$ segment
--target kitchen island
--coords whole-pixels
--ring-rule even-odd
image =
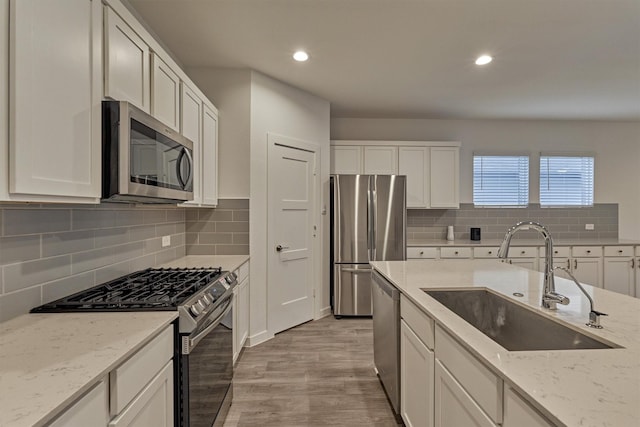
[[[571,426],[637,426],[640,422],[640,300],[589,286],[585,286],[595,302],[595,309],[610,315],[602,319],[604,329],[596,330],[585,326],[589,312],[589,302],[572,281],[556,278],[556,290],[571,299],[569,306],[560,306],[556,312],[540,309],[543,275],[538,272],[506,264],[497,260],[441,261],[411,260],[404,261],[372,262],[373,267],[402,293],[402,297],[409,301],[435,322],[436,330],[444,331],[460,346],[502,381],[505,389],[513,389],[529,404],[553,424]],[[525,351],[508,351],[426,294],[422,289],[439,289],[443,288],[487,288],[518,304],[523,305],[545,316],[567,324],[585,334],[621,348],[598,350]],[[523,297],[515,297],[513,293],[520,293]]]

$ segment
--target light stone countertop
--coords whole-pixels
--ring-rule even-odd
[[[573,283],[561,278],[556,278],[556,287],[558,292],[569,297],[572,302],[567,306],[560,306],[556,312],[540,309],[543,274],[492,260],[447,261],[410,260],[372,262],[373,267],[387,278],[404,294],[505,381],[517,390],[551,420],[560,425],[590,427],[620,427],[640,425],[640,300],[587,285],[585,287],[595,301],[595,309],[610,314],[602,319],[604,329],[596,330],[585,327],[589,310],[588,301]],[[618,345],[625,348],[597,350],[533,351],[508,351],[423,292],[420,288],[455,288],[489,288],[518,303],[523,304],[544,315],[570,324],[584,333]],[[515,291],[525,294],[521,299],[511,296]]]
[[[178,315],[177,311],[163,312],[26,314],[0,324],[0,426],[13,427],[41,426],[49,422],[116,367],[141,348],[175,319]]]
[[[250,259],[249,255],[190,255],[159,265],[158,268],[191,268],[222,267],[223,270],[228,271],[233,271]]]
[[[448,241],[443,239],[407,239],[407,247],[439,247],[443,246],[460,247],[472,246],[483,247],[498,247],[502,243],[502,239],[485,239],[478,241],[474,241],[467,239],[460,239],[452,241]],[[640,240],[604,238],[595,238],[593,239],[553,239],[554,246],[613,246],[617,245],[628,246],[640,245]],[[513,238],[510,246],[536,246],[540,247],[544,246],[544,242],[542,238],[538,239],[523,239]]]

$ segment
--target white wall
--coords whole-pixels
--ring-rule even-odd
[[[186,72],[208,98],[212,101],[219,111],[218,147],[219,159],[218,163],[219,173],[219,199],[249,198],[250,161],[250,123],[251,71],[247,69],[199,68],[189,68]]]
[[[474,150],[524,151],[531,153],[530,168],[530,202],[538,202],[539,192],[539,151],[587,151],[595,153],[595,203],[619,203],[619,238],[640,239],[640,122],[542,121],[490,120],[376,119],[332,118],[331,123],[331,139],[410,140],[461,141],[461,203],[472,203],[472,157]]]
[[[251,296],[250,345],[272,337],[267,320],[267,194],[267,133],[273,133],[317,144],[321,147],[320,160],[320,177],[323,189],[323,199],[321,204],[326,204],[329,184],[329,102],[254,71],[251,75],[251,197],[249,246],[251,255]],[[329,286],[328,269],[317,266],[322,273],[323,292],[320,299],[316,299],[316,313],[329,306]],[[329,220],[327,215],[323,215],[319,236],[328,235]],[[322,260],[322,265],[328,265],[329,243],[327,239],[324,245]]]
[[[320,170],[323,193],[322,205],[326,205],[328,199],[330,106],[329,102],[301,90],[280,82],[254,71],[251,78],[251,198],[250,216],[251,292],[250,345],[272,337],[274,332],[269,331],[267,308],[268,299],[267,274],[267,133],[273,133],[317,144],[321,147]],[[320,299],[316,299],[316,314],[329,306],[329,283],[328,268],[321,268],[323,291]],[[322,266],[327,266],[329,245],[328,238],[329,220],[328,215],[323,215],[319,235],[324,237]]]

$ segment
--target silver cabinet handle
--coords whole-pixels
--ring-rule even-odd
[[[574,259],[574,270],[577,270],[578,264],[577,258],[575,261]]]
[[[276,247],[276,251],[279,252],[280,252],[285,249],[289,249],[291,247],[287,246],[286,246],[278,244]]]

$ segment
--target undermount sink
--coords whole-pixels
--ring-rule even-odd
[[[422,290],[445,306],[487,336],[509,351],[592,349],[608,349],[617,347],[599,341],[514,303],[505,298],[483,289],[461,290]]]

